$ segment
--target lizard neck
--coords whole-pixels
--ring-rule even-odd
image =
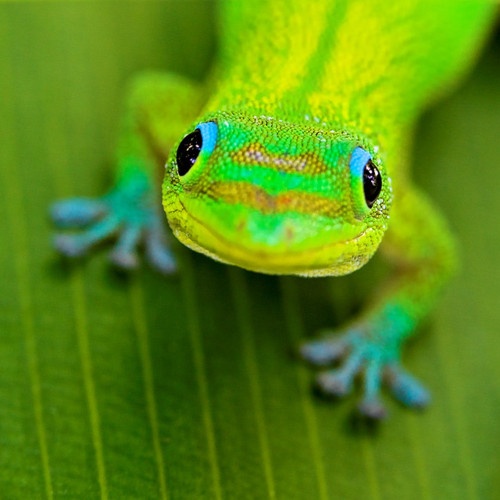
[[[220,40],[219,83],[207,110],[242,111],[256,115],[272,116],[286,121],[301,122],[311,121],[332,129],[346,129],[356,134],[369,135],[374,143],[380,143],[412,124],[422,106],[463,68],[481,37],[482,25],[487,20],[488,9],[474,2],[466,3],[459,13],[452,0],[429,3],[421,0],[405,0],[403,8],[400,3],[381,0],[359,1],[346,0],[306,2],[302,0],[254,0],[250,2],[223,1],[221,5],[221,35]],[[449,22],[445,27],[437,20],[447,18]],[[437,16],[436,9],[445,11]]]

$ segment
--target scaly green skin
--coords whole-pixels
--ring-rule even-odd
[[[146,185],[151,192],[155,160],[162,161],[173,143],[163,186],[163,204],[173,233],[185,244],[216,259],[262,273],[311,276],[343,275],[354,271],[367,262],[379,246],[393,261],[397,271],[390,284],[378,292],[363,314],[333,336],[303,345],[302,355],[319,366],[346,357],[342,368],[321,374],[317,381],[325,391],[339,395],[349,391],[354,375],[364,372],[365,388],[361,409],[368,416],[381,417],[384,412],[377,393],[384,377],[396,396],[410,406],[423,406],[429,400],[426,391],[399,366],[401,345],[432,307],[455,262],[452,239],[445,224],[428,199],[412,185],[408,170],[408,153],[413,125],[423,107],[457,80],[469,64],[494,16],[491,2],[424,1],[348,0],[307,2],[300,0],[221,1],[220,6],[220,48],[216,68],[208,85],[203,88],[169,75],[148,75],[137,81],[131,94],[118,161],[121,166],[117,193]],[[188,173],[180,176],[176,153],[183,135],[208,122],[217,124],[213,152],[203,149]],[[382,176],[382,191],[371,208],[365,201],[362,180],[349,168],[353,152],[358,146],[368,153]],[[106,210],[130,222],[131,216],[123,216],[125,201]],[[66,253],[76,253],[73,239],[58,245]],[[138,239],[130,237],[120,246],[130,253]],[[66,205],[54,217],[71,222]],[[138,206],[151,196],[137,189]]]

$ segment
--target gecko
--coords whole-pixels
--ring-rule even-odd
[[[420,409],[430,402],[429,390],[402,367],[401,349],[430,311],[457,266],[454,238],[436,206],[413,181],[410,173],[412,134],[421,111],[454,86],[468,70],[487,35],[496,11],[492,1],[473,2],[405,0],[319,0],[312,3],[301,0],[221,0],[218,4],[218,52],[205,83],[167,72],[144,72],[130,83],[117,154],[116,183],[105,195],[94,198],[72,198],[54,203],[50,212],[59,230],[53,241],[58,252],[71,257],[81,256],[103,239],[117,238],[110,255],[113,263],[128,270],[138,265],[138,246],[143,246],[147,260],[164,275],[177,271],[163,219],[160,198],[172,233],[185,245],[216,260],[260,273],[309,277],[339,276],[355,272],[379,252],[388,260],[393,273],[387,283],[374,286],[371,298],[356,318],[318,338],[304,342],[299,348],[301,357],[320,368],[316,383],[325,393],[340,397],[350,392],[356,378],[361,378],[360,413],[376,420],[387,414],[381,393],[384,386],[404,405]],[[165,174],[162,184],[157,172]]]

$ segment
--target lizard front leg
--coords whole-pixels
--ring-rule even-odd
[[[339,369],[322,372],[317,380],[321,389],[327,393],[339,396],[350,392],[355,375],[362,374],[364,381],[364,395],[359,407],[361,412],[369,417],[378,418],[385,416],[385,409],[379,397],[380,387],[384,381],[398,400],[411,407],[421,407],[426,405],[430,399],[427,390],[402,368],[400,357],[402,347],[407,339],[413,335],[420,321],[432,308],[442,288],[453,272],[456,263],[454,242],[443,219],[423,193],[415,189],[410,189],[396,198],[391,214],[391,224],[380,249],[396,267],[396,272],[392,280],[377,293],[364,312],[350,324],[317,340],[305,343],[301,349],[302,356],[312,364],[323,366],[344,359]]]
[[[56,249],[65,255],[72,257],[81,256],[97,243],[112,236],[117,236],[117,241],[111,253],[111,261],[122,268],[132,268],[137,266],[138,261],[136,249],[140,243],[144,243],[146,255],[151,264],[163,273],[169,273],[175,271],[175,263],[168,247],[164,226],[159,186],[164,164],[170,148],[197,114],[204,102],[204,89],[198,84],[177,75],[165,73],[145,73],[134,79],[130,86],[117,154],[117,172],[115,184],[106,195],[96,198],[72,198],[54,203],[51,209],[52,218],[59,228],[83,229],[79,232],[57,234],[54,241]]]

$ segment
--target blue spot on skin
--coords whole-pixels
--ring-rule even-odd
[[[371,158],[371,155],[361,147],[356,147],[351,156],[350,163],[350,169],[352,173],[356,176],[362,176],[363,174],[364,168],[367,163]]]
[[[208,155],[211,154],[215,147],[218,133],[218,128],[215,122],[210,121],[198,125],[197,129],[200,130],[202,137],[202,152]]]

